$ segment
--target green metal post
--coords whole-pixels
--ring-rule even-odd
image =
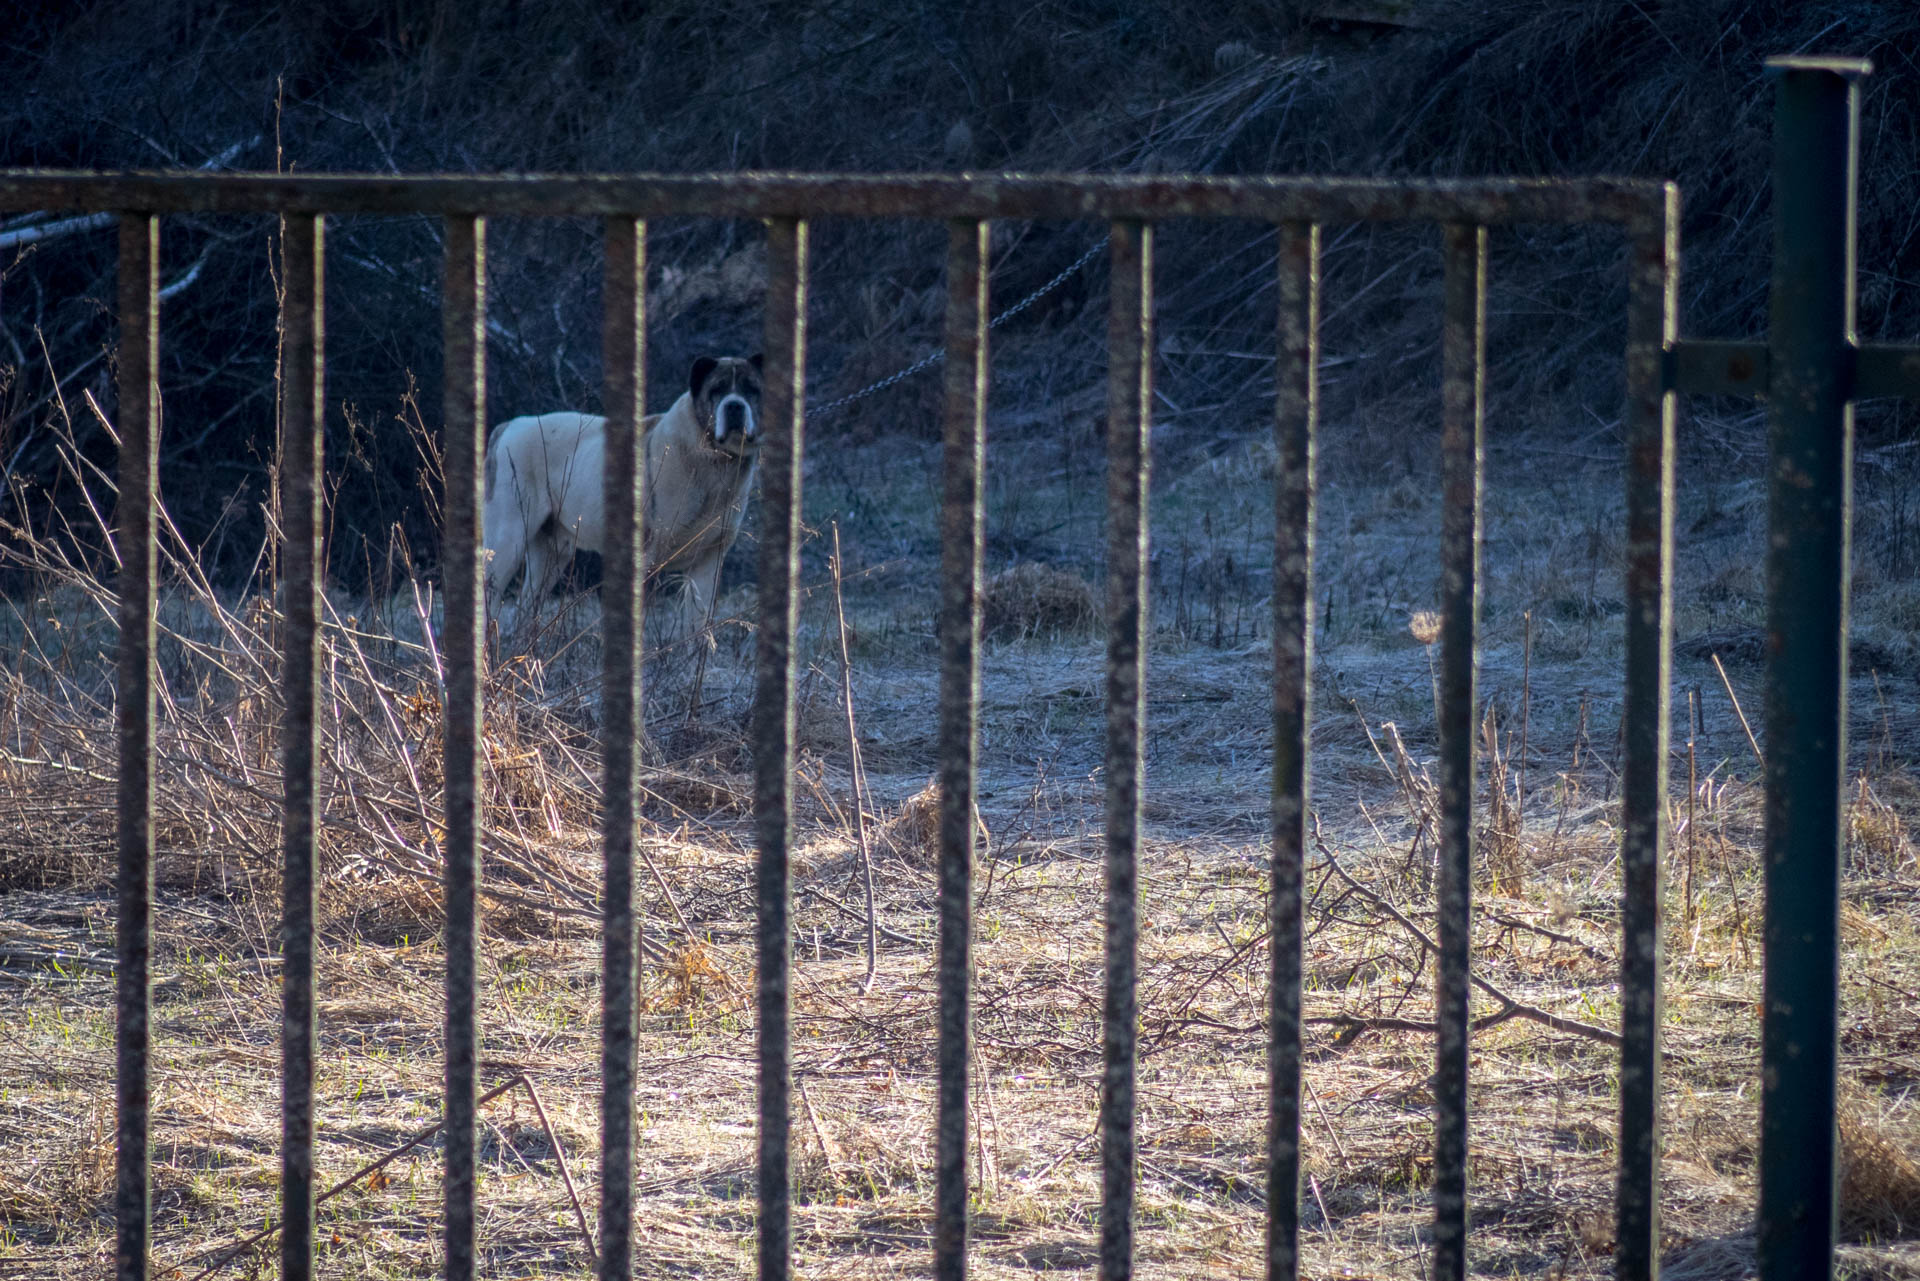
[[[1762,1281],[1831,1277],[1835,1234],[1835,1112],[1838,969],[1838,887],[1843,785],[1850,488],[1856,94],[1855,79],[1870,68],[1856,59],[1781,58],[1766,64],[1776,79],[1774,198],[1775,259],[1770,314],[1768,628],[1765,844],[1766,919],[1758,1246]]]

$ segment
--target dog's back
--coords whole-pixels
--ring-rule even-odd
[[[484,466],[483,540],[487,556],[485,583],[488,607],[496,607],[513,578],[525,570],[521,604],[527,605],[547,591],[577,544],[598,550],[603,522],[604,418],[566,411],[510,419],[491,431]]]

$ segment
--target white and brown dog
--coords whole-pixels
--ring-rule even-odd
[[[759,450],[762,357],[702,357],[693,362],[687,389],[666,412],[641,420],[645,452],[643,499],[645,560],[649,583],[681,579],[681,625],[703,619],[713,602],[721,566],[741,527]],[[484,546],[486,551],[485,594],[489,615],[494,614],[516,574],[521,577],[517,628],[532,618],[577,549],[600,553],[605,547],[604,473],[606,419],[576,412],[555,412],[503,421],[490,432],[485,462]]]

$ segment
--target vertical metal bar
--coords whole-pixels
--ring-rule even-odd
[[[477,1051],[476,989],[477,983],[476,939],[481,780],[483,629],[479,550],[485,404],[485,222],[479,217],[450,216],[446,221],[443,313],[445,364],[443,435],[446,487],[442,556],[445,607],[442,649],[445,663],[446,953],[445,1245],[447,1281],[467,1281],[474,1274],[475,1114]]]
[[[803,220],[782,218],[769,222],[764,408],[768,431],[762,443],[758,667],[753,716],[758,916],[759,1123],[758,1127],[759,1281],[784,1281],[790,1271],[790,1151],[791,1092],[788,993],[790,960],[789,835],[792,820],[791,777],[794,736],[794,658],[792,642],[797,620],[804,410],[808,226]]]
[[[1128,1281],[1132,1274],[1135,1155],[1137,864],[1140,819],[1146,637],[1152,350],[1152,226],[1123,219],[1112,224],[1108,405],[1108,531],[1107,600],[1108,643],[1106,777],[1106,965],[1104,1011],[1104,1060],[1101,1121],[1103,1148],[1100,1275],[1104,1281]]]
[[[977,743],[978,663],[984,515],[981,485],[987,376],[987,223],[967,220],[951,223],[948,248],[940,641],[941,681],[939,712],[940,837],[939,1082],[935,1252],[935,1274],[939,1281],[963,1281],[967,1266],[968,1208],[968,1087],[972,966],[971,873],[975,834],[973,814]]]
[[[1769,644],[1766,677],[1765,956],[1758,1241],[1761,1277],[1766,1281],[1831,1276],[1835,1234],[1835,1100],[1837,1065],[1838,889],[1845,755],[1845,696],[1853,418],[1849,395],[1854,317],[1854,210],[1858,77],[1869,68],[1851,60],[1778,59],[1767,63],[1776,80],[1774,187],[1775,231],[1769,346],[1770,537],[1767,563]]]
[[[634,1099],[636,1068],[636,999],[642,924],[635,905],[635,837],[639,815],[640,742],[643,730],[642,663],[644,553],[642,520],[645,453],[638,430],[644,412],[645,326],[645,225],[631,218],[609,218],[606,223],[603,339],[606,431],[605,507],[606,531],[602,601],[604,631],[602,835],[605,865],[602,1001],[602,1164],[599,1274],[603,1281],[626,1281],[632,1274]]]
[[[155,642],[157,467],[160,406],[158,392],[158,217],[128,213],[119,220],[118,306],[120,327],[118,403],[121,436],[116,536],[121,563],[119,622],[117,730],[119,759],[117,792],[118,900],[116,923],[116,1276],[119,1281],[144,1281],[149,1247],[149,955],[152,872],[153,759],[155,698],[152,670]]]
[[[1630,229],[1626,423],[1628,459],[1627,510],[1625,747],[1622,786],[1622,1032],[1615,1275],[1625,1281],[1650,1281],[1658,1270],[1659,1230],[1661,955],[1661,873],[1666,847],[1675,425],[1675,396],[1662,390],[1662,357],[1677,335],[1679,191],[1669,184],[1662,218]]]
[[[1275,538],[1273,576],[1272,688],[1274,728],[1272,791],[1271,973],[1269,998],[1268,1281],[1290,1281],[1298,1276],[1301,1063],[1302,895],[1310,791],[1309,702],[1312,655],[1315,452],[1319,302],[1319,226],[1289,223],[1279,228],[1276,401]]]
[[[1444,231],[1443,415],[1443,598],[1440,671],[1440,725],[1441,835],[1437,930],[1438,934],[1434,1273],[1435,1281],[1459,1281],[1466,1272],[1470,922],[1473,855],[1474,725],[1477,668],[1476,631],[1480,594],[1486,263],[1486,228],[1452,223]]]
[[[324,225],[320,215],[288,215],[283,221],[283,393],[281,430],[284,551],[283,757],[282,1094],[282,1191],[281,1276],[294,1281],[311,1276],[313,1236],[314,951],[316,838],[319,818],[315,777],[320,651],[318,635],[323,556],[321,545],[324,387]]]

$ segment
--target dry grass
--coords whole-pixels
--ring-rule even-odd
[[[1843,1100],[1838,1122],[1843,1230],[1850,1240],[1900,1240],[1920,1236],[1920,1153],[1911,1118],[1904,1110],[1884,1111],[1879,1100],[1858,1090],[1855,1097]]]
[[[1203,563],[1261,581],[1264,473],[1254,446],[1173,473],[1157,499],[1158,573],[1141,936],[1141,1263],[1171,1277],[1241,1273],[1259,1256],[1263,1223],[1267,658],[1257,608],[1199,581]],[[1308,879],[1305,1245],[1310,1275],[1409,1276],[1422,1268],[1429,1178],[1432,962],[1408,923],[1431,930],[1432,675],[1409,620],[1432,603],[1435,501],[1418,486],[1332,483],[1324,491],[1315,771],[1320,836],[1358,890],[1317,857]],[[848,581],[859,723],[871,778],[881,955],[869,991],[830,605],[816,592],[801,615],[802,736],[794,892],[796,1255],[809,1273],[871,1277],[924,1269],[929,1258],[935,1025],[931,601],[872,560]],[[1101,975],[1101,644],[1070,632],[996,642],[985,655],[978,903],[975,1271],[991,1277],[1094,1270]],[[163,880],[155,949],[154,1189],[159,1263],[188,1269],[275,1213],[278,1026],[271,610],[198,587],[178,555],[164,621],[168,677],[160,739]],[[110,1252],[111,946],[106,597],[38,540],[45,591],[17,606],[4,733],[0,1000],[10,1032],[0,1104],[0,1263],[55,1277],[97,1276]],[[1476,971],[1518,1001],[1580,1024],[1616,1021],[1618,582],[1615,489],[1587,479],[1579,489],[1505,487],[1490,501],[1482,781],[1490,787],[1476,902]],[[746,633],[724,625],[691,718],[689,665],[665,657],[650,674],[651,788],[642,890],[650,946],[642,999],[639,1265],[650,1273],[741,1277],[752,1270],[753,898],[748,768],[739,730],[752,675]],[[339,605],[328,631],[319,1164],[323,1182],[354,1170],[438,1115],[442,964],[435,907],[438,701],[422,603]],[[597,902],[592,603],[569,605],[530,656],[490,682],[482,1079],[534,1078],[585,1196],[596,1195]],[[1694,788],[1677,762],[1669,856],[1666,1199],[1670,1276],[1750,1276],[1759,993],[1759,798],[1745,740],[1711,666],[1676,660],[1676,748],[1689,684],[1701,687]],[[1844,944],[1848,1265],[1859,1275],[1906,1276],[1916,1205],[1920,880],[1911,840],[1920,805],[1907,726],[1920,708],[1910,676],[1858,672]],[[1615,1057],[1600,1041],[1514,1017],[1474,1037],[1474,1273],[1603,1277],[1610,1269]],[[515,1094],[483,1114],[480,1242],[492,1276],[578,1276],[586,1260],[545,1131]],[[428,1144],[324,1208],[323,1267],[347,1278],[425,1276],[438,1264],[438,1149]],[[1754,522],[1682,555],[1682,636],[1751,623],[1748,603],[1688,590],[1730,575],[1759,538]],[[1732,689],[1756,712],[1758,671],[1733,662]],[[1878,593],[1855,603],[1863,629],[1883,626]],[[1061,540],[1096,546],[1086,509]],[[1019,522],[1068,505],[1042,493]]]
[[[1028,562],[1008,568],[993,576],[985,585],[982,597],[982,627],[985,637],[998,640],[1048,638],[1088,632],[1097,626],[1100,616],[1092,588],[1079,575],[1045,564]]]

